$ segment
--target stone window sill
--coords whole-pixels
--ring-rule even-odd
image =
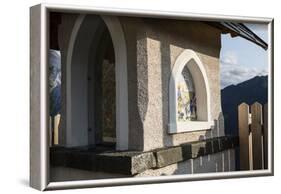
[[[168,133],[171,134],[187,132],[191,132],[195,131],[206,130],[210,129],[214,126],[214,122],[212,121],[191,121],[187,122],[183,122],[171,123],[168,125]]]

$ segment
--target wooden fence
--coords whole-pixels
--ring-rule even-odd
[[[247,170],[268,169],[268,152],[267,154],[268,146],[268,107],[266,103],[263,107],[260,103],[256,102],[250,106],[244,102],[238,106],[239,139],[240,149],[240,170]]]

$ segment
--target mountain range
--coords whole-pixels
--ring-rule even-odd
[[[221,97],[222,109],[224,117],[225,123],[225,133],[228,135],[238,135],[238,105],[244,102],[248,104],[248,105],[252,105],[253,103],[258,102],[262,105],[268,103],[268,76],[256,76],[256,77],[240,83],[236,85],[231,85],[221,90]]]

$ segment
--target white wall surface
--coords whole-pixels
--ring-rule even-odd
[[[0,143],[1,156],[0,159],[0,193],[35,193],[37,191],[28,187],[29,167],[29,7],[42,2],[70,4],[92,5],[106,7],[116,7],[142,9],[163,10],[187,12],[219,14],[275,17],[275,53],[280,53],[281,15],[279,1],[273,0],[262,1],[238,0],[230,2],[223,0],[214,0],[210,1],[198,0],[194,1],[180,0],[167,1],[159,0],[150,1],[140,0],[95,0],[52,0],[46,1],[30,0],[26,1],[18,0],[10,0],[8,1],[1,1],[1,15],[0,46],[1,60],[0,64],[1,70],[0,82],[1,84],[0,107],[1,138]],[[142,193],[183,193],[183,191],[190,193],[225,193],[229,194],[236,193],[268,193],[275,190],[280,190],[279,186],[281,175],[281,154],[280,152],[281,142],[277,139],[281,137],[281,124],[275,121],[275,177],[270,177],[234,179],[197,182],[176,183],[133,186],[114,187],[78,190],[82,193],[103,193],[128,194],[133,192],[135,194]],[[280,83],[281,79],[281,59],[280,55],[275,55],[275,83]],[[280,116],[281,102],[276,100],[275,105],[275,115]],[[275,99],[281,99],[280,86],[275,85]],[[57,193],[77,193],[77,190],[64,190]]]

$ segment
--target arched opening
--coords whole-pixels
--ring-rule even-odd
[[[184,50],[179,56],[176,61],[173,67],[172,73],[170,78],[169,93],[169,133],[174,133],[185,132],[210,129],[214,122],[211,120],[210,107],[210,94],[208,81],[206,72],[204,66],[199,58],[194,51],[190,50]]]
[[[89,51],[89,58],[87,75],[88,83],[88,145],[100,145],[116,143],[116,100],[115,61],[114,50],[112,40],[109,32],[105,24],[100,17],[99,25],[98,29],[95,35],[96,36],[92,41]]]
[[[71,33],[66,52],[66,68],[65,72],[66,80],[66,97],[65,101],[66,107],[66,125],[64,130],[65,142],[65,146],[69,147],[84,146],[94,146],[106,143],[116,143],[116,150],[124,150],[128,149],[128,133],[127,76],[127,56],[126,45],[123,31],[120,23],[117,17],[113,16],[106,16],[90,15],[81,14],[76,19]]]

